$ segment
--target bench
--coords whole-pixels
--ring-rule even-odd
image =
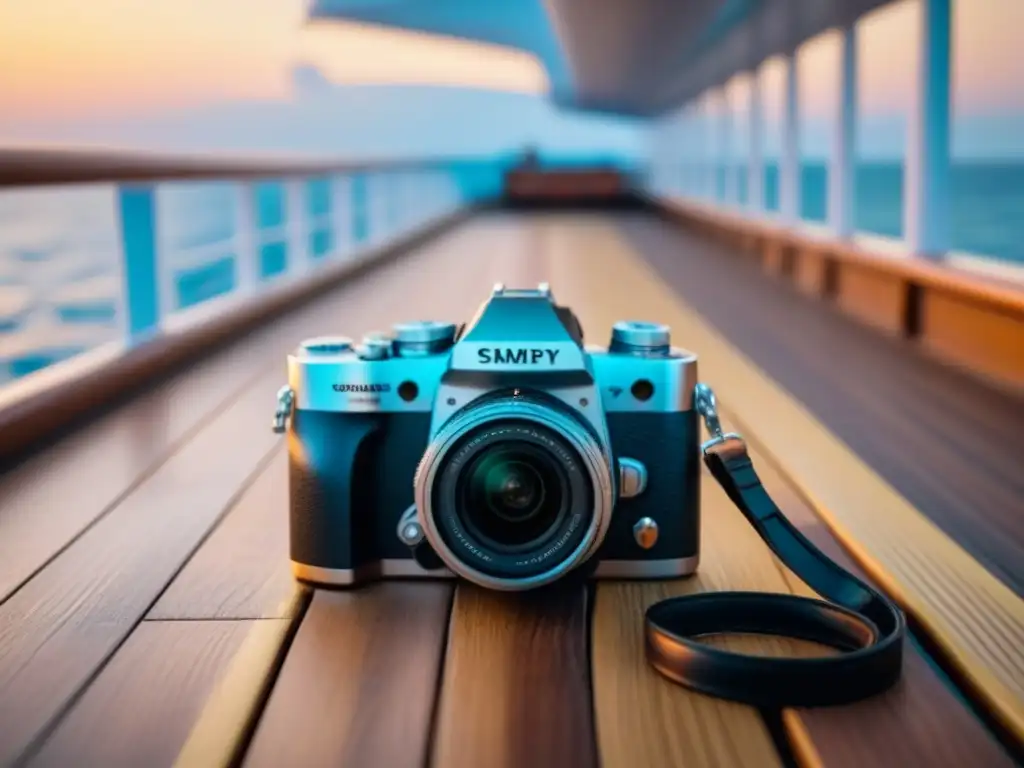
[[[613,225],[586,217],[523,219],[497,216],[476,219],[397,261],[373,270],[161,384],[0,475],[0,764],[52,765],[483,766],[634,766],[911,765],[1008,765],[1023,736],[1024,643],[1012,644],[1024,624],[1021,601],[934,528],[672,293],[635,255]],[[950,659],[963,695],[937,668],[932,654],[909,642],[902,683],[881,697],[835,709],[765,712],[689,692],[656,676],[643,660],[640,631],[643,606],[668,594],[732,588],[799,592],[804,588],[779,565],[709,477],[705,477],[701,568],[694,578],[663,583],[633,582],[551,590],[545,597],[491,593],[453,582],[386,582],[349,592],[310,591],[295,584],[287,566],[286,451],[268,427],[286,352],[302,337],[338,331],[355,335],[413,316],[466,317],[494,282],[530,285],[544,278],[579,315],[591,341],[601,341],[614,320],[639,314],[671,324],[701,356],[701,377],[715,386],[731,420],[751,439],[759,472],[792,519],[820,546],[902,601],[921,636]],[[762,653],[804,653],[814,650],[769,638],[727,638],[723,643]],[[948,601],[967,596],[974,623],[966,625]],[[444,291],[423,290],[427,274],[444,282]]]

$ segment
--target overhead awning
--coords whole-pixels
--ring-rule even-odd
[[[532,51],[547,69],[555,102],[567,107],[649,117],[673,108],[773,56],[791,51],[805,41],[833,27],[841,26],[892,0],[312,0],[310,19],[349,19],[471,39]]]

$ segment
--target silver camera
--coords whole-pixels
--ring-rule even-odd
[[[375,578],[458,576],[492,589],[524,590],[569,577],[662,578],[692,574],[698,563],[700,470],[699,422],[695,408],[696,356],[671,346],[668,327],[642,322],[615,323],[608,348],[585,347],[580,323],[569,308],[557,305],[547,284],[534,290],[513,290],[498,285],[470,323],[417,322],[397,324],[391,333],[369,335],[358,346],[344,336],[309,339],[288,360],[289,384],[280,391],[274,429],[289,433],[291,561],[296,578],[320,586],[348,586]]]

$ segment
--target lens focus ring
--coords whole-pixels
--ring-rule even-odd
[[[519,397],[489,400],[466,408],[444,425],[428,447],[416,473],[415,488],[417,515],[431,546],[451,570],[466,579],[491,589],[522,590],[550,583],[586,560],[602,542],[610,523],[614,493],[613,476],[601,445],[575,417],[553,405]],[[521,533],[529,528],[524,526],[513,531],[528,542],[519,541],[504,528],[502,547],[494,546],[494,538],[479,530],[479,514],[459,516],[451,506],[461,504],[451,486],[453,474],[475,473],[474,456],[486,454],[491,443],[515,453],[532,442],[532,451],[550,453],[563,480],[557,483],[548,470],[542,487],[552,492],[564,493],[564,486],[574,488],[567,504],[586,502],[582,534],[576,535],[569,528],[560,537],[551,533],[563,519],[553,507],[540,511],[551,528],[544,528],[544,520],[536,521],[533,540]],[[535,566],[533,571],[524,568],[520,574],[494,572],[489,566],[509,551],[523,552],[523,548],[538,543],[537,556],[526,558]],[[515,483],[505,488],[515,500],[521,494],[529,495],[529,490]],[[531,459],[535,472],[552,463]],[[519,428],[498,428],[503,424],[521,424]],[[557,494],[549,502],[557,504]],[[529,482],[525,475],[517,480]]]

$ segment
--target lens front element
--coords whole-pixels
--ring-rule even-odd
[[[470,478],[471,489],[484,496],[488,507],[495,515],[509,522],[515,522],[530,518],[536,514],[544,495],[543,482],[535,468],[526,463],[514,459],[507,461],[492,455],[478,467],[475,476]]]
[[[572,493],[569,480],[554,454],[531,441],[530,429],[508,425],[495,432],[492,427],[487,436],[496,441],[483,448],[456,479],[455,506],[454,511],[470,536],[497,553],[510,554],[527,551],[544,543],[554,535],[560,523],[564,523]]]

